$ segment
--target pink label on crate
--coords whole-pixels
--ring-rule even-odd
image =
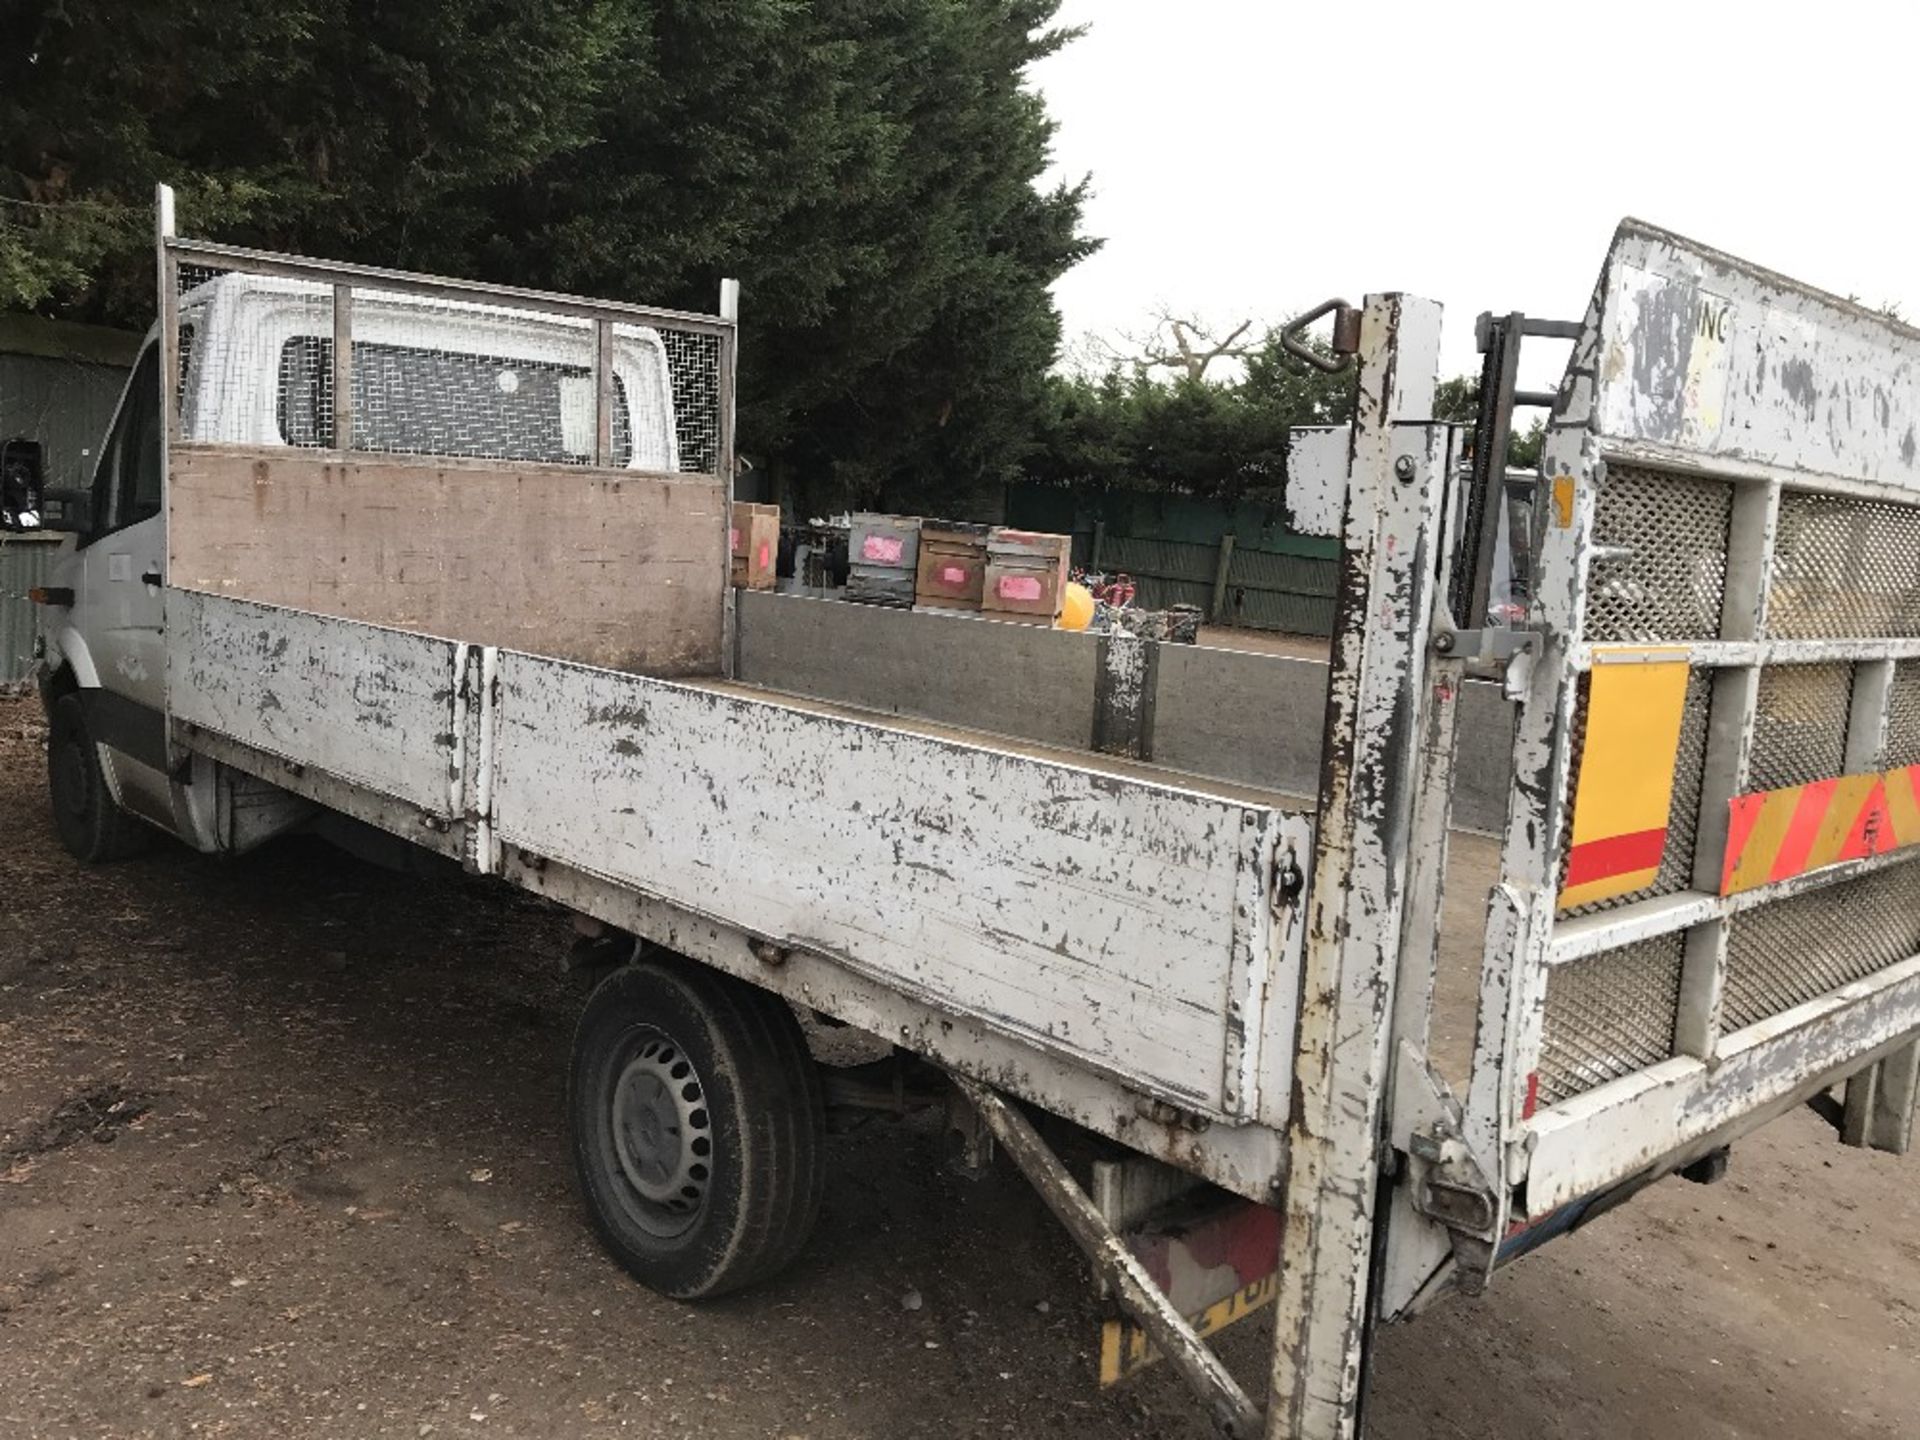
[[[738,527],[730,527],[730,550],[739,550],[741,536]]]
[[[759,550],[759,556],[758,563],[760,568],[764,569],[769,565],[770,551],[769,544],[764,541]]]
[[[1041,581],[1036,577],[1016,575],[1003,575],[998,579],[997,592],[1001,599],[1032,602],[1040,600],[1042,593]]]
[[[946,565],[939,570],[939,578],[943,583],[954,586],[964,586],[967,582],[967,572],[961,567],[954,565]]]
[[[900,563],[903,551],[903,540],[898,537],[870,534],[864,538],[860,557],[866,561],[892,565]]]

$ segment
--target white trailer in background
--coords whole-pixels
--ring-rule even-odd
[[[557,900],[619,943],[576,1034],[570,1117],[588,1211],[615,1254],[648,1284],[693,1299],[765,1276],[801,1245],[821,1188],[820,1107],[858,1090],[809,1059],[794,1008],[865,1029],[952,1076],[956,1122],[975,1154],[998,1141],[1074,1233],[1139,1329],[1109,1337],[1110,1377],[1161,1351],[1233,1435],[1336,1440],[1359,1432],[1369,1337],[1667,1173],[1710,1178],[1739,1134],[1845,1080],[1847,1137],[1896,1152],[1910,1139],[1920,1006],[1920,335],[1648,226],[1622,225],[1583,322],[1491,321],[1471,484],[1456,486],[1452,430],[1432,420],[1440,307],[1393,293],[1336,312],[1357,398],[1332,492],[1303,505],[1344,542],[1315,793],[1289,776],[1203,775],[1156,764],[1140,714],[1091,728],[1110,754],[1020,732],[1024,723],[905,699],[858,707],[750,684],[727,572],[735,322],[255,253],[175,238],[162,199],[160,323],[89,490],[67,507],[76,545],[44,591],[54,799],[63,839],[87,859],[128,848],[136,815],[209,850],[240,850],[325,812]],[[1446,1077],[1430,1043],[1442,887],[1470,673],[1505,686],[1513,774],[1486,935],[1471,1069]],[[1546,460],[1531,499],[1524,622],[1486,624],[1512,406],[1550,407]],[[1275,1300],[1272,1384],[1262,1406],[1217,1362],[1199,1332]],[[1124,641],[1065,640],[1101,674],[1093,707],[1139,705],[1162,672]],[[1044,1109],[1115,1145],[1086,1180],[1070,1173],[1021,1108]],[[1572,340],[1567,376],[1553,396],[1515,392],[1515,352],[1527,334]],[[1143,1236],[1135,1222],[1173,1176],[1235,1205]],[[932,625],[932,647],[1035,644],[1026,628],[883,613],[874,626]],[[1212,1225],[1244,1242],[1222,1288],[1186,1239]],[[1264,1243],[1277,1277],[1241,1266]]]

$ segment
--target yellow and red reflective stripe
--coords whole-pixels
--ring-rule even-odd
[[[1729,802],[1729,826],[1720,893],[1738,893],[1831,866],[1920,843],[1920,764],[1886,771],[1854,774],[1738,796]]]
[[[1588,685],[1585,732],[1574,799],[1572,832],[1558,908],[1564,909],[1630,893],[1650,885],[1657,876],[1664,853],[1677,754],[1689,674],[1685,647],[1607,647],[1594,650]]]

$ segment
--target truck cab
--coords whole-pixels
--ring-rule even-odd
[[[166,719],[164,611],[169,562],[162,348],[157,324],[140,350],[93,470],[43,522],[70,535],[48,577],[39,686],[54,734],[50,784],[62,842],[82,860],[106,859],[139,847],[154,826],[206,851],[247,848],[307,816],[305,803],[271,804],[259,781],[231,775],[205,756],[170,754]],[[512,463],[586,466],[595,458],[595,380],[590,321],[407,293],[362,292],[352,313],[354,444],[365,452],[481,457]],[[178,306],[177,403],[180,440],[262,448],[329,449],[335,444],[333,287],[309,280],[235,271],[182,276]],[[609,442],[613,467],[653,473],[677,471],[680,457],[668,357],[659,331],[643,325],[612,326]],[[249,791],[250,824],[232,824],[235,786]]]

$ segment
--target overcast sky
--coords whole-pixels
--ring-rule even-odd
[[[1064,0],[1060,20],[1090,30],[1032,73],[1057,121],[1056,176],[1093,178],[1085,226],[1106,245],[1056,285],[1068,338],[1137,327],[1157,302],[1229,321],[1279,319],[1331,295],[1405,289],[1446,305],[1445,372],[1477,369],[1471,319],[1485,308],[1578,319],[1618,219],[1631,214],[1822,287],[1920,318],[1920,197],[1916,197],[1920,4],[1827,0],[1814,4],[1615,0],[1594,4],[1421,3],[1285,4],[1277,0]],[[1532,341],[1541,353],[1522,383],[1555,379],[1566,347]],[[1489,176],[1499,188],[1492,202],[1476,187]]]

